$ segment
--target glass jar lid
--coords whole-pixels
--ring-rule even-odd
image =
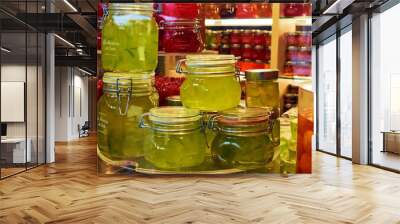
[[[195,55],[187,55],[185,59],[178,61],[176,69],[177,73],[185,73],[201,75],[202,74],[206,75],[219,74],[223,74],[232,73],[234,75],[236,67],[235,68],[237,58],[233,55],[227,55],[221,54],[223,55],[209,54],[199,54]],[[183,70],[183,65],[184,63],[187,70]]]
[[[246,80],[251,81],[257,81],[262,80],[260,81],[267,80],[272,80],[277,79],[279,74],[279,70],[273,69],[251,69],[245,71],[246,79]]]
[[[152,123],[167,124],[175,125],[180,124],[190,123],[199,121],[201,118],[200,111],[195,109],[191,109],[180,106],[166,106],[162,107],[158,107],[150,109],[149,115],[149,119]]]
[[[200,20],[198,19],[172,19],[174,20],[169,20],[161,21],[160,24],[160,28],[163,29],[176,29],[195,28],[200,28],[201,26]]]
[[[154,11],[152,3],[109,3],[109,8],[112,12],[113,10],[117,11],[129,10],[136,11]]]
[[[137,94],[145,94],[150,92],[153,90],[154,78],[154,72],[152,73],[105,73],[103,77],[103,81],[104,85],[103,90],[106,92],[124,93],[124,92],[128,93]]]
[[[244,125],[248,124],[250,125],[256,123],[264,122],[268,121],[272,110],[267,108],[254,107],[250,107],[246,108],[237,107],[220,112],[220,116],[217,118],[219,124],[234,125]]]
[[[176,96],[170,96],[166,98],[167,104],[169,106],[182,106],[182,104],[181,99],[179,95],[174,95]]]

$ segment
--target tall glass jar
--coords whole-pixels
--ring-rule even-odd
[[[109,13],[105,20],[102,32],[102,66],[105,71],[114,72],[152,72],[156,69],[158,57],[158,29],[157,24],[153,16],[153,9],[152,4],[144,3],[126,4],[110,3]]]
[[[247,70],[245,73],[247,82],[246,83],[246,106],[251,107],[267,107],[272,108],[276,114],[277,118],[279,114],[280,101],[279,94],[279,84],[277,80],[278,78],[278,70],[270,69],[254,69],[252,70]]]
[[[273,136],[273,124],[270,117],[270,110],[265,108],[250,107],[248,108],[235,108],[220,112],[218,116],[214,117],[212,123],[212,128],[218,133],[214,139],[211,146],[212,157],[219,166],[226,168],[231,168],[233,167],[246,170],[264,168],[272,159],[274,155],[274,147],[279,144],[277,136]]]
[[[139,129],[138,126],[142,114],[147,112],[152,108],[158,106],[158,95],[154,87],[154,77],[128,74],[118,74],[118,76],[114,73],[106,73],[103,78],[104,86],[103,90],[104,92],[98,103],[98,136],[98,146],[101,153],[108,158],[112,160],[131,160],[143,155],[143,140],[147,132]]]
[[[239,82],[236,77],[236,69],[235,64],[236,60],[234,55],[189,55],[184,59],[179,61],[177,65],[177,73],[186,73],[187,75],[185,80],[181,87],[180,92],[182,102],[185,107],[197,109],[204,111],[219,111],[235,107],[240,104],[241,90]],[[184,65],[187,70],[182,70]]]
[[[201,33],[201,27],[200,20],[196,20],[176,19],[178,20],[165,21],[160,24],[160,29],[163,30],[163,36],[161,39],[165,52],[193,52],[191,53],[200,52],[204,47],[204,43],[203,36]]]
[[[150,133],[146,136],[144,148],[144,158],[158,168],[168,170],[178,170],[199,165],[204,161],[206,148],[207,148],[206,143],[203,127],[203,123],[199,111],[195,109],[189,109],[177,106],[169,106],[165,107],[160,107],[151,109],[150,112],[144,115],[141,122],[140,127],[150,129]],[[149,119],[145,119],[147,115]]]

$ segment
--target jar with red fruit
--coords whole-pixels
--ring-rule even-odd
[[[230,3],[225,3],[227,4],[222,4],[220,8],[220,17],[223,18],[234,18],[236,14],[236,10],[235,5]]]
[[[298,48],[293,46],[289,46],[287,49],[286,54],[286,59],[290,61],[298,61]]]
[[[242,59],[245,61],[249,61],[253,60],[253,54],[254,54],[252,46],[249,44],[245,44],[242,49],[242,53],[241,58]]]
[[[230,42],[230,36],[232,32],[232,30],[224,30],[223,32],[222,30],[221,37],[221,43],[224,44],[229,44]]]
[[[282,4],[281,11],[281,15],[284,17],[291,17],[302,16],[303,12],[303,4],[301,3],[284,3],[286,4]]]
[[[257,4],[251,3],[240,3],[236,4],[236,17],[239,18],[256,18],[257,16]]]
[[[297,46],[298,44],[298,33],[296,32],[289,32],[291,33],[287,33],[286,39],[287,41],[287,45],[290,46]]]
[[[220,54],[230,54],[231,48],[232,47],[228,44],[222,44],[219,51]]]
[[[253,54],[253,60],[269,60],[267,56],[267,48],[263,45],[257,45],[254,47]]]
[[[272,17],[272,4],[268,3],[260,3],[256,4],[257,6],[257,17],[260,18],[268,18]]]
[[[312,4],[308,3],[304,3],[306,4],[303,4],[303,11],[302,16],[312,16]]]
[[[215,3],[209,3],[205,4],[201,4],[204,6],[203,9],[205,18],[210,19],[219,19],[220,17],[219,5]]]
[[[300,31],[302,32],[297,32],[298,36],[297,34],[297,42],[299,46],[301,46],[310,47],[312,44],[312,36],[311,32],[307,31]]]
[[[244,44],[253,44],[254,39],[253,30],[244,30],[242,33],[241,38],[242,36],[241,41],[241,43]]]
[[[204,45],[203,36],[201,33],[201,25],[199,20],[192,20],[181,19],[177,20],[165,21],[160,24],[160,29],[163,30],[163,37],[162,41],[164,48],[165,52],[199,52],[203,50]]]
[[[161,16],[163,17],[167,20],[186,19],[190,19],[192,20],[198,18],[199,18],[200,12],[200,4],[198,3],[160,3],[161,8],[160,6]]]
[[[241,42],[241,34],[240,30],[232,30],[232,33],[230,35],[230,43],[233,44],[240,44]]]
[[[283,72],[284,76],[291,77],[293,77],[294,67],[293,69],[294,65],[294,62],[290,61],[287,61],[284,66],[284,68]]]
[[[308,47],[300,47],[298,51],[297,57],[299,61],[303,61],[310,62],[312,58],[311,53],[311,49]]]
[[[180,87],[185,79],[184,77],[177,77],[167,76],[158,75],[155,79],[155,86],[159,95],[159,106],[163,106],[167,105],[167,100],[166,102],[167,97],[179,95],[180,93]]]
[[[311,63],[309,62],[299,62],[294,65],[293,68],[293,72],[295,76],[298,76],[307,77],[311,76]]]
[[[241,49],[241,45],[239,44],[233,44],[232,46],[231,44],[230,53],[231,54],[235,55],[235,57],[237,57],[241,56],[242,51]]]

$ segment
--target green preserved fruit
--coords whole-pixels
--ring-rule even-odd
[[[280,105],[279,98],[279,85],[277,82],[269,80],[269,81],[265,80],[267,81],[248,81],[246,84],[246,105],[249,107],[266,107],[279,108],[279,103]]]
[[[242,169],[256,169],[265,167],[269,162],[271,162],[274,155],[274,147],[269,135],[267,133],[263,134],[255,135],[240,136],[234,135],[227,135],[220,132],[215,138],[212,144],[212,156],[214,160],[219,166],[224,167],[234,167]]]
[[[239,105],[241,96],[241,88],[239,83],[236,78],[233,74],[231,76],[221,75],[208,76],[194,75],[188,75],[186,79],[182,85],[180,91],[181,99],[184,106],[189,108],[193,108],[205,111],[219,111],[235,107]]]
[[[189,132],[191,133],[177,134],[154,131],[147,135],[144,147],[145,159],[153,164],[157,168],[168,170],[178,170],[184,168],[196,166],[201,164],[205,158],[206,144],[204,137],[204,133],[200,129]]]
[[[156,69],[158,57],[158,30],[156,22],[151,13],[137,12],[132,12],[118,13],[111,10],[110,14],[106,18],[102,32],[102,66],[105,71],[120,72],[152,72]]]
[[[100,152],[108,158],[115,160],[129,160],[134,159],[143,155],[144,139],[149,132],[138,127],[142,114],[157,106],[158,100],[157,94],[153,94],[149,96],[131,96],[129,102],[127,102],[128,98],[127,96],[121,97],[121,102],[119,106],[116,95],[107,93],[101,97],[98,103],[98,144]],[[125,105],[128,104],[128,109],[125,114]],[[122,111],[122,116],[118,108],[120,107]]]
[[[284,173],[296,173],[297,150],[297,119],[291,119],[290,122],[288,118],[281,118],[284,125],[281,126],[280,146],[281,172]]]

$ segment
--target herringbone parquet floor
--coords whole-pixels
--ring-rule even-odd
[[[370,223],[375,224],[400,223],[400,175],[384,171],[373,167],[353,165],[348,161],[320,153],[314,153],[314,169],[312,175],[295,175],[287,178],[276,175],[238,175],[222,177],[150,177],[146,176],[132,177],[97,177],[96,172],[96,157],[95,138],[91,137],[80,141],[57,145],[57,163],[41,167],[7,179],[0,182],[0,223],[164,223],[172,224],[179,223],[338,223]]]

